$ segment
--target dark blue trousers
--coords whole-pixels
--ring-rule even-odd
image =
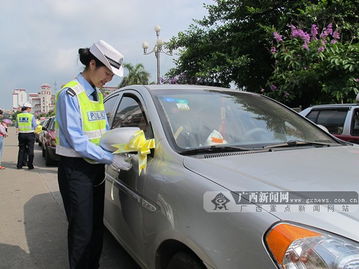
[[[23,168],[21,167],[26,163],[29,168],[33,168],[34,151],[35,135],[34,133],[19,133],[18,137],[19,149],[18,155],[17,168]]]
[[[98,185],[104,178],[104,164],[91,164],[80,158],[66,157],[62,156],[58,168],[58,182],[68,221],[68,252],[70,267],[72,269],[90,269],[99,268],[99,262],[102,250],[104,226],[103,221],[105,184]]]

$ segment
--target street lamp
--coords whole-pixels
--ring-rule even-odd
[[[166,49],[164,46],[166,42],[162,41],[159,37],[160,30],[160,26],[158,24],[154,29],[156,33],[156,38],[157,36],[156,42],[152,50],[148,52],[147,51],[149,47],[149,46],[148,42],[144,41],[142,45],[144,51],[144,55],[148,55],[152,53],[154,53],[156,58],[157,66],[157,84],[160,84],[160,53],[163,53],[167,55],[172,56],[172,52],[167,50]]]

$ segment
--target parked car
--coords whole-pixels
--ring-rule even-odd
[[[147,156],[147,168],[139,174],[138,163],[138,153],[129,153],[133,167],[128,171],[116,171],[110,165],[106,165],[104,222],[107,228],[142,268],[158,269],[189,268],[249,269],[270,268],[358,268],[359,250],[359,212],[354,210],[342,212],[342,207],[333,207],[333,211],[314,211],[313,200],[308,200],[312,192],[333,191],[354,191],[352,202],[357,203],[359,146],[339,140],[287,107],[262,95],[246,92],[214,87],[183,85],[149,85],[145,86],[128,86],[111,93],[105,100],[105,107],[111,130],[106,134],[107,140],[122,143],[125,128],[142,129],[147,139],[155,139],[155,147]],[[304,207],[311,203],[313,209],[294,213],[271,209],[275,200],[265,200],[280,194],[283,199],[294,191],[301,191],[300,199],[291,200]],[[257,200],[244,194],[252,191],[257,193]],[[350,200],[340,200],[343,204]],[[124,141],[132,139],[129,135]],[[334,202],[330,199],[326,203]]]
[[[49,119],[44,119],[46,120],[43,120],[41,124],[42,128],[41,132],[38,133],[38,141],[37,141],[39,146],[42,147],[43,142],[44,138],[44,129],[46,129],[49,122]]]
[[[44,127],[43,126],[42,137],[42,155],[45,159],[45,162],[47,166],[48,166],[55,164],[58,160],[59,162],[59,157],[56,153],[56,142],[55,121],[55,117],[49,117],[48,121]]]
[[[359,104],[329,104],[325,105],[320,105],[314,106],[307,108],[300,112],[300,114],[306,117],[315,123],[325,126],[331,134],[343,140],[354,143],[359,143]]]
[[[34,131],[35,137],[35,142],[38,142],[38,134],[40,133],[39,128],[40,123],[41,125],[41,121],[40,120],[36,120],[37,127],[36,128]]]
[[[35,130],[35,143],[36,141],[39,145],[40,146],[41,146],[40,137],[40,133],[41,135],[42,130],[39,131]],[[38,123],[36,123],[42,127],[46,124],[47,120],[45,118],[44,120],[38,121]]]

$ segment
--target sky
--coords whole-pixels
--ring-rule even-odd
[[[158,24],[161,28],[160,39],[167,41],[179,32],[187,30],[193,19],[200,19],[208,13],[203,4],[212,4],[214,0],[69,0],[13,0],[9,1],[1,0],[0,14],[0,109],[12,109],[12,89],[22,88],[26,89],[27,93],[39,91],[41,85],[45,83],[50,84],[53,90],[74,78],[84,67],[78,59],[78,49],[90,46],[100,39],[104,40],[120,51],[124,56],[124,62],[134,64],[142,63],[150,75],[150,81],[156,81],[156,59],[154,54],[148,55],[143,55],[142,42],[147,41],[152,49],[156,39],[154,28]],[[161,77],[170,69],[175,66],[173,62],[175,56],[168,56],[161,53]],[[105,86],[116,86],[121,82],[121,78],[115,78]]]

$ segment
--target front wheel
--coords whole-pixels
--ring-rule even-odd
[[[177,252],[171,259],[166,269],[205,269],[205,267],[201,260],[195,256],[186,252]]]
[[[53,160],[51,158],[47,148],[45,148],[45,165],[47,166],[51,166],[53,164]]]
[[[42,157],[46,158],[45,157],[45,145],[44,145],[41,147],[42,151]]]

